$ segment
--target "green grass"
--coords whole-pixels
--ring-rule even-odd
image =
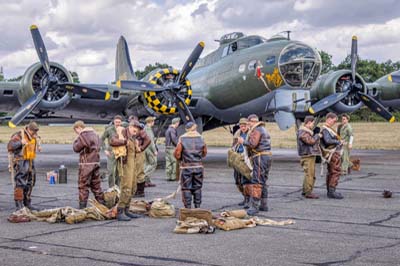
[[[375,149],[396,150],[400,150],[400,123],[373,122],[373,123],[360,122],[358,123],[352,123],[355,137],[354,144],[354,149]],[[42,139],[42,143],[53,144],[71,144],[76,136],[71,126],[41,126],[39,133]],[[293,128],[286,131],[281,131],[275,123],[267,123],[266,127],[271,136],[273,148],[296,148],[296,142],[295,129]],[[203,133],[207,145],[212,146],[230,146],[232,141],[232,137],[228,130],[219,128]],[[7,143],[12,133],[18,131],[4,126],[0,126],[0,143]],[[97,126],[93,126],[97,133],[101,135],[104,130],[104,124]],[[162,143],[165,141],[161,138],[158,143]]]

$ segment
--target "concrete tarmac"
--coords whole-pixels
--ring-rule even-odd
[[[128,222],[118,222],[114,220],[97,222],[89,221],[74,225],[37,222],[14,224],[8,222],[7,217],[14,209],[13,192],[7,167],[7,156],[5,144],[0,144],[0,265],[97,265],[292,265],[400,265],[400,151],[354,151],[352,155],[361,158],[362,170],[341,178],[338,189],[346,198],[340,201],[326,198],[325,178],[320,177],[318,164],[315,192],[321,196],[319,200],[304,199],[301,195],[302,180],[303,176],[295,150],[274,149],[273,162],[269,180],[269,212],[260,212],[260,217],[278,220],[294,219],[296,224],[286,226],[263,226],[226,232],[217,230],[213,235],[180,235],[172,233],[176,219],[139,218]],[[77,170],[78,155],[73,153],[70,145],[44,145],[42,153],[37,156],[37,182],[33,192],[33,204],[42,208],[69,206],[78,207]],[[209,154],[206,159],[202,207],[217,213],[224,210],[241,208],[237,205],[242,199],[233,183],[232,170],[226,166],[226,148],[209,148]],[[163,153],[159,154],[159,165],[152,180],[158,187],[146,189],[146,200],[168,195],[176,189],[178,183],[165,181]],[[45,180],[45,172],[58,168],[63,163],[68,169],[68,184],[49,185]],[[385,188],[394,192],[392,199],[384,199],[381,194]],[[172,203],[178,208],[183,207],[179,195]],[[101,169],[106,169],[104,155]],[[103,188],[107,188],[107,182],[102,182]]]

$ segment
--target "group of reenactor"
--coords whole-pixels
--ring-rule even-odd
[[[83,121],[76,121],[72,127],[77,136],[73,142],[73,151],[79,154],[78,186],[79,192],[79,209],[85,209],[87,205],[90,189],[98,202],[104,204],[104,194],[101,186],[100,163],[100,152],[102,148],[107,156],[108,182],[110,187],[119,186],[120,194],[117,209],[117,220],[126,221],[140,216],[129,211],[130,202],[132,197],[144,197],[144,188],[155,186],[151,181],[150,177],[157,167],[157,158],[158,152],[152,128],[156,117],[147,117],[145,126],[134,116],[129,117],[128,122],[124,122],[122,117],[118,115],[114,117],[112,125],[107,126],[101,138],[97,134],[92,128],[86,126]],[[172,181],[179,179],[182,190],[183,203],[186,208],[191,208],[192,197],[196,208],[200,208],[201,200],[201,191],[203,180],[203,170],[202,159],[206,156],[207,150],[203,139],[196,129],[196,124],[190,122],[185,125],[186,133],[178,137],[177,129],[180,123],[180,118],[174,118],[166,133],[166,170],[167,180]],[[34,122],[30,122],[27,126],[11,136],[8,146],[8,151],[12,159],[10,166],[14,173],[15,186],[14,191],[14,198],[17,210],[26,207],[32,210],[38,210],[31,205],[31,194],[36,178],[34,160],[39,149],[38,136],[39,126]]]
[[[314,123],[315,119],[311,116],[306,116],[303,123],[300,127],[297,133],[297,137],[298,155],[301,157],[300,162],[304,172],[304,177],[302,194],[305,198],[318,200],[319,196],[313,193],[314,184],[316,179],[315,174],[316,157],[321,157],[323,163],[327,164],[327,173],[326,177],[327,197],[334,199],[343,199],[342,194],[336,191],[337,186],[341,175],[350,174],[352,165],[350,158],[350,150],[352,149],[353,135],[351,125],[349,124],[350,116],[346,114],[342,115],[342,122],[336,129],[335,126],[339,117],[334,113],[327,113],[324,125],[319,129]]]
[[[101,139],[92,128],[86,126],[83,121],[76,121],[73,126],[76,137],[73,143],[73,150],[79,154],[79,175],[78,179],[79,197],[79,208],[86,208],[90,189],[98,202],[104,203],[104,195],[101,188],[100,165],[100,152],[102,148],[107,156],[108,182],[109,187],[119,186],[120,190],[117,219],[121,221],[127,221],[140,216],[129,211],[131,198],[135,196],[144,196],[144,188],[154,186],[150,178],[157,166],[158,150],[155,141],[153,129],[155,117],[147,117],[145,126],[134,116],[129,117],[128,123],[124,122],[121,116],[117,115],[113,120],[113,124],[107,127]],[[302,194],[305,198],[312,199],[319,198],[313,191],[315,180],[315,166],[317,155],[327,164],[326,186],[328,198],[339,199],[344,198],[336,189],[341,174],[350,174],[351,163],[349,159],[353,140],[353,136],[348,115],[343,115],[342,123],[337,131],[334,127],[338,118],[335,113],[327,113],[325,122],[320,131],[316,130],[314,117],[310,116],[305,117],[304,122],[299,128],[297,134],[298,153],[301,158],[300,162],[304,172],[304,178]],[[264,125],[266,124],[253,114],[239,120],[239,129],[234,133],[232,149],[248,160],[252,171],[251,178],[246,177],[237,171],[233,171],[235,183],[243,197],[241,204],[247,211],[251,217],[261,211],[268,211],[268,187],[267,182],[272,160],[271,139]],[[200,207],[202,200],[202,190],[204,171],[202,160],[207,155],[207,147],[195,123],[189,122],[184,126],[186,133],[179,137],[177,130],[181,120],[175,117],[165,133],[166,173],[167,180],[172,181],[179,179],[182,192],[182,200],[185,208]],[[11,136],[7,150],[12,154],[15,185],[14,198],[17,209],[24,207],[35,210],[31,203],[31,194],[36,178],[34,160],[40,147],[38,140],[38,125],[31,121],[27,126]]]
[[[303,123],[299,128],[297,132],[297,141],[298,153],[301,158],[300,163],[304,171],[304,177],[302,195],[308,199],[317,199],[320,197],[313,193],[314,184],[316,179],[315,174],[315,168],[317,157],[321,157],[322,161],[327,165],[326,185],[327,189],[327,197],[334,199],[343,199],[343,195],[336,191],[340,176],[350,174],[352,165],[350,158],[350,150],[352,149],[353,135],[351,125],[349,124],[350,116],[346,114],[342,115],[342,122],[337,129],[334,127],[339,117],[334,113],[327,113],[325,123],[320,130],[314,123],[316,119],[312,116],[306,116]],[[239,128],[234,134],[232,147],[233,151],[242,154],[245,160],[249,160],[252,173],[251,178],[247,178],[238,171],[234,169],[234,180],[237,187],[244,198],[240,205],[247,209],[248,215],[254,215],[260,211],[268,211],[268,206],[267,202],[268,194],[268,187],[267,183],[272,157],[270,136],[266,130],[263,122],[260,122],[256,115],[250,115],[247,119],[242,117],[239,121]]]

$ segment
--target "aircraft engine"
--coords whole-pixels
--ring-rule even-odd
[[[192,90],[190,82],[188,79],[185,79],[182,86],[170,90],[156,91],[145,91],[143,94],[145,101],[150,109],[159,114],[168,115],[172,115],[176,114],[178,110],[176,98],[176,94],[180,96],[184,101],[186,105],[190,105],[192,94]],[[170,68],[166,68],[157,71],[151,74],[148,79],[149,83],[166,87],[173,86],[177,81],[179,77],[180,72],[176,69]],[[175,90],[174,92],[171,90]]]
[[[36,93],[37,93],[47,84],[49,80],[49,76],[43,68],[40,63],[36,63],[28,68],[24,74],[21,83],[21,88],[18,92],[18,98],[21,105],[23,104],[31,97]],[[37,107],[41,110],[46,111],[55,111],[63,109],[70,102],[72,95],[63,87],[55,85],[49,88],[40,102]],[[50,66],[50,72],[54,74],[54,75],[60,83],[64,83],[73,82],[72,76],[66,68],[59,64],[51,61]]]
[[[366,86],[365,82],[359,74],[356,74],[356,84],[352,89],[352,74],[350,70],[341,70],[321,75],[312,87],[311,92],[311,99],[322,99],[330,95],[338,93],[344,92],[350,89],[350,93],[344,98],[331,107],[332,111],[339,113],[349,113],[358,110],[363,104],[356,92],[361,92],[366,93]]]

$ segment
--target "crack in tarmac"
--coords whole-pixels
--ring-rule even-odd
[[[400,211],[398,212],[397,212],[393,214],[389,215],[390,216],[384,219],[379,220],[372,222],[369,223],[369,225],[375,225],[385,222],[390,221],[390,220],[395,218],[400,217]]]
[[[4,238],[9,240],[8,243],[13,242],[18,242],[27,243],[38,244],[46,246],[54,246],[62,248],[66,248],[83,250],[93,252],[98,252],[108,254],[145,259],[152,260],[166,261],[179,263],[196,264],[201,265],[220,266],[216,264],[209,264],[192,260],[184,259],[163,257],[147,255],[140,255],[130,254],[119,252],[101,250],[82,247],[51,243],[51,244],[38,241],[18,239]],[[87,256],[71,256],[67,255],[55,254],[44,253],[40,251],[36,251],[19,247],[0,246],[0,249],[10,249],[31,252],[44,255],[63,257],[74,258],[80,258],[87,259],[95,261],[113,263],[121,265],[126,265],[130,266],[143,265],[141,264],[136,264],[128,262],[109,261],[107,260],[89,257]]]
[[[395,247],[399,245],[400,245],[400,241],[398,241],[398,242],[384,246],[367,248],[360,250],[355,251],[348,259],[334,261],[330,261],[318,263],[303,263],[305,264],[317,266],[326,266],[337,265],[337,264],[341,265],[345,263],[349,263],[354,261],[359,258],[365,253],[376,250],[378,250]]]

